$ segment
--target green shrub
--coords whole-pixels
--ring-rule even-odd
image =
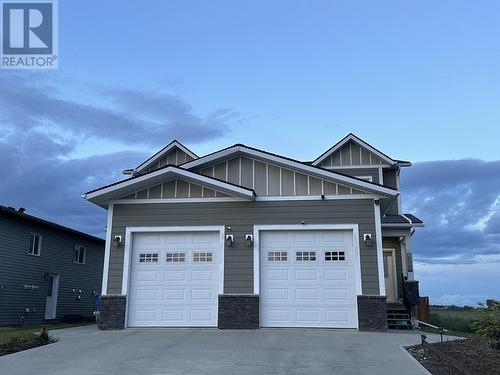
[[[491,302],[487,308],[485,304],[481,304],[482,308],[478,317],[473,324],[473,328],[475,332],[483,337],[488,343],[492,348],[500,350],[500,302]]]
[[[472,325],[474,321],[473,317],[468,316],[464,317],[457,317],[459,316],[443,313],[437,313],[433,311],[431,313],[431,324],[436,325],[434,326],[442,327],[448,330],[456,332],[473,333],[474,331]]]

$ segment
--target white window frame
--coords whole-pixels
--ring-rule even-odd
[[[86,250],[87,250],[85,246],[77,244],[74,245],[73,258],[73,263],[76,264],[84,265],[86,262]],[[76,253],[74,252],[78,251],[79,257],[78,255],[78,259],[80,259],[80,252],[82,248],[83,250],[83,262],[75,261],[75,257]]]
[[[29,242],[28,255],[34,256],[38,256],[38,258],[41,254],[42,242],[42,237],[40,234],[31,232],[30,235]],[[38,246],[37,253],[33,253],[35,241],[34,240],[35,237],[38,237]],[[32,242],[32,238],[33,236],[33,240]]]
[[[209,251],[203,250],[200,251],[198,250],[192,252],[192,262],[195,263],[213,263],[214,256],[213,251]]]
[[[166,250],[164,260],[165,258],[165,263],[172,264],[185,264],[186,262],[186,252],[184,251],[177,250],[175,251],[167,251]],[[169,258],[169,254],[170,256],[170,261]]]
[[[371,182],[373,182],[373,176],[369,175],[366,175],[362,176],[353,176],[359,179],[365,180]]]
[[[139,253],[138,262],[140,264],[159,264],[160,262],[160,254],[157,252],[141,252]],[[144,260],[142,263],[141,260],[141,255],[144,255]],[[148,261],[148,257],[150,260],[151,261]]]

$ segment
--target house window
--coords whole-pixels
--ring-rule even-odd
[[[28,254],[36,256],[40,256],[41,252],[41,245],[42,239],[41,235],[33,233],[31,233],[30,236],[30,240],[29,245]]]
[[[166,262],[169,263],[174,263],[185,262],[185,253],[183,252],[167,252],[166,255]]]
[[[325,261],[345,261],[345,252],[343,251],[326,251],[325,254]]]
[[[193,252],[193,262],[212,262],[212,252]]]
[[[373,182],[373,177],[371,176],[354,176],[357,177],[359,179],[365,180],[371,182]]]
[[[296,253],[296,260],[299,261],[316,261],[316,252],[314,251],[299,251],[297,252]]]
[[[83,264],[85,263],[85,254],[86,250],[85,247],[79,245],[75,245],[74,252],[74,263]]]
[[[274,262],[287,261],[287,252],[277,251],[269,251],[268,254],[268,261],[270,262]]]

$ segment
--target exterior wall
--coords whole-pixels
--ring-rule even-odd
[[[403,271],[402,262],[401,249],[401,245],[397,237],[383,237],[383,249],[395,249],[396,269],[397,284],[398,292],[398,297],[402,299],[402,277]]]
[[[343,174],[355,177],[366,176],[371,176],[372,178],[372,182],[377,183],[379,183],[379,172],[378,168],[348,168],[336,169],[333,167],[327,169]]]
[[[398,189],[398,185],[397,178],[398,180],[397,170],[395,169],[384,169],[383,172],[384,185],[391,188],[396,189]]]
[[[253,234],[253,225],[280,224],[300,224],[303,220],[308,224],[359,224],[362,284],[363,294],[379,294],[375,222],[373,202],[370,198],[365,200],[325,200],[303,201],[270,201],[207,203],[133,204],[115,204],[113,210],[112,236],[121,235],[125,238],[126,227],[149,226],[195,226],[218,225],[230,226],[232,230],[225,233],[234,235],[234,242],[231,247],[225,246],[224,294],[253,294],[253,247],[245,245],[245,234]],[[111,246],[107,294],[121,294],[124,250],[123,245],[118,248]],[[372,246],[368,248],[362,240],[363,233],[372,233],[373,237]]]
[[[330,155],[323,160],[320,164],[321,167],[335,166],[376,165],[380,165],[384,163],[379,157],[354,142],[350,141],[343,146],[335,152]]]
[[[168,199],[175,198],[202,198],[225,197],[229,197],[225,193],[180,179],[173,179],[162,183],[127,195],[119,198],[120,199],[159,199],[164,198]]]
[[[45,302],[48,285],[48,280],[43,277],[44,272],[58,273],[60,277],[56,319],[68,314],[77,314],[90,317],[96,309],[96,297],[92,292],[100,293],[104,252],[104,244],[59,231],[52,230],[42,225],[33,224],[12,218],[0,217],[0,325],[8,325],[17,324],[23,314],[25,323],[37,323],[43,321],[45,313]],[[41,256],[28,255],[30,233],[36,233],[42,235]],[[86,255],[85,264],[73,264],[73,254],[75,243],[86,247]],[[72,291],[82,289],[81,300],[77,300],[77,294]],[[36,310],[31,313],[25,313],[26,308]],[[24,286],[35,286],[33,290]]]
[[[206,166],[194,172],[245,187],[254,190],[258,196],[301,196],[314,195],[365,194],[365,192],[348,186],[335,183],[286,168],[255,159],[242,156],[238,156]]]
[[[159,159],[151,164],[146,168],[142,171],[143,173],[147,172],[163,167],[167,165],[173,165],[177,166],[193,160],[193,158],[175,146],[174,148],[169,151],[169,152]]]
[[[359,328],[360,330],[377,331],[381,331],[388,328],[387,311],[387,304],[385,296],[378,296],[365,295],[361,296],[358,296],[358,314]]]

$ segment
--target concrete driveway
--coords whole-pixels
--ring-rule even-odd
[[[349,330],[275,329],[262,329],[254,331],[228,331],[212,329],[131,329],[116,331],[98,331],[94,325],[51,332],[59,338],[61,342],[6,356],[0,358],[0,374],[64,374],[77,375],[104,374],[108,375],[149,374],[260,374],[371,374],[403,374],[408,375],[425,373],[422,367],[407,354],[400,346],[419,343],[420,332],[400,332],[374,333]],[[426,334],[432,340],[436,340],[438,336]]]

